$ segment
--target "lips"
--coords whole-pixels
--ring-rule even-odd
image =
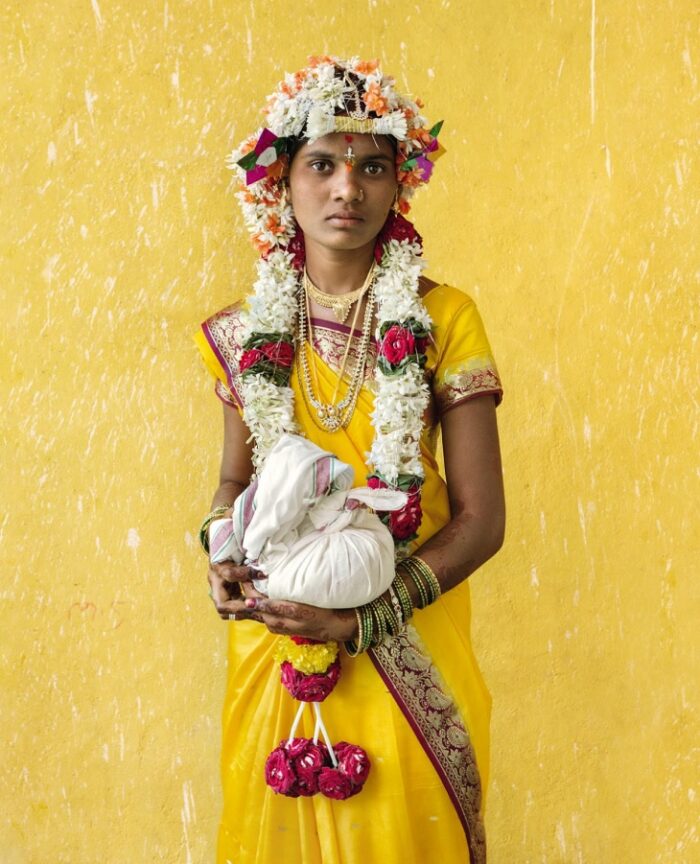
[[[327,221],[339,224],[353,225],[358,224],[364,221],[364,218],[358,213],[354,211],[338,211],[327,217]]]

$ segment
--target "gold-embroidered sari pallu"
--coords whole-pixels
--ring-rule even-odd
[[[373,765],[362,794],[340,802],[320,796],[294,799],[275,794],[265,783],[264,767],[268,752],[287,736],[298,704],[280,684],[275,651],[277,638],[257,622],[237,622],[229,627],[228,680],[223,716],[222,775],[224,806],[219,835],[217,864],[262,864],[277,859],[289,864],[420,864],[433,859],[447,864],[482,864],[487,860],[483,821],[483,791],[487,781],[490,699],[471,649],[469,585],[466,581],[423,610],[418,610],[404,632],[352,660],[341,651],[342,677],[322,710],[337,739],[355,742],[365,748]],[[422,299],[434,323],[432,343],[428,346],[426,372],[433,393],[421,445],[425,474],[422,496],[423,520],[412,553],[450,520],[447,491],[436,461],[440,415],[463,400],[490,393],[499,402],[502,388],[483,326],[473,301],[456,289],[442,285],[430,289]],[[304,400],[297,371],[292,376],[296,419],[305,437],[354,467],[356,487],[366,485],[365,455],[372,445],[373,371],[376,346],[371,343],[365,379],[347,428],[331,433],[319,428]],[[237,364],[242,349],[240,305],[233,305],[206,320],[195,339],[215,379],[217,395],[230,406],[242,408]],[[315,370],[321,398],[332,401],[350,330],[336,320],[312,320]],[[313,737],[313,719],[306,715],[298,734]],[[351,365],[362,335],[358,331],[351,342],[348,360]]]

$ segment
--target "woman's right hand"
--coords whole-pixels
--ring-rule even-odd
[[[231,561],[227,561],[217,564],[209,563],[208,578],[211,589],[210,594],[220,616],[224,620],[228,620],[229,611],[221,605],[233,600],[242,598],[241,583],[251,581],[254,574],[247,565],[237,565]]]

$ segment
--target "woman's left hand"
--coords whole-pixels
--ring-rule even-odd
[[[220,614],[228,616],[230,621],[253,620],[263,623],[271,633],[282,635],[297,636],[324,641],[348,641],[357,637],[357,619],[353,609],[334,610],[321,608],[290,601],[271,600],[255,590],[251,583],[246,582],[242,584],[244,597],[239,600],[233,600],[219,604]]]

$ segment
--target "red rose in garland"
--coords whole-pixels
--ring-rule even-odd
[[[393,324],[386,332],[381,342],[380,347],[381,354],[392,364],[398,364],[408,356],[415,353],[416,349],[416,341],[411,331],[397,324]]]
[[[273,363],[287,367],[291,367],[294,359],[294,348],[289,342],[285,341],[274,343],[266,343],[260,346],[259,351]]]
[[[359,788],[354,787],[349,777],[337,768],[323,768],[319,775],[319,788],[324,796],[336,800],[343,800],[348,798],[360,791]]]
[[[411,493],[407,503],[401,510],[395,511],[389,514],[389,528],[393,536],[400,540],[408,540],[414,538],[421,523],[422,515],[422,509],[420,501],[420,493]]]
[[[267,784],[277,793],[292,797],[298,797],[297,780],[296,775],[290,759],[283,746],[279,746],[268,755],[265,766],[265,776]]]
[[[240,359],[239,367],[240,373],[252,367],[262,359],[264,355],[260,350],[254,348],[242,352]]]
[[[303,271],[305,263],[305,244],[303,232],[297,225],[297,230],[287,246],[287,250],[292,256],[292,267],[299,272]]]
[[[300,703],[288,739],[281,742],[268,757],[265,768],[266,783],[277,793],[290,797],[310,797],[318,793],[337,800],[345,799],[359,792],[367,777],[370,766],[369,758],[361,747],[343,742],[332,748],[322,717],[320,703],[332,692],[338,681],[341,671],[337,644],[294,636],[281,638],[276,655],[281,662],[281,682]],[[316,727],[313,739],[295,736],[306,703],[311,703],[316,717]],[[324,737],[326,744],[318,740],[320,734]]]
[[[338,760],[338,767],[352,782],[354,786],[359,786],[363,785],[367,778],[370,768],[370,762],[366,752],[361,747],[345,742],[339,742],[334,748],[336,756]]]
[[[402,215],[391,210],[377,238],[375,245],[375,258],[377,263],[381,263],[384,245],[391,240],[395,240],[399,242],[407,240],[418,245],[422,248],[422,238],[415,228],[413,224]]]
[[[281,664],[281,679],[282,683],[296,700],[307,702],[321,702],[332,692],[340,676],[340,662],[336,659],[323,674],[305,674],[294,668],[292,664],[286,661]]]

